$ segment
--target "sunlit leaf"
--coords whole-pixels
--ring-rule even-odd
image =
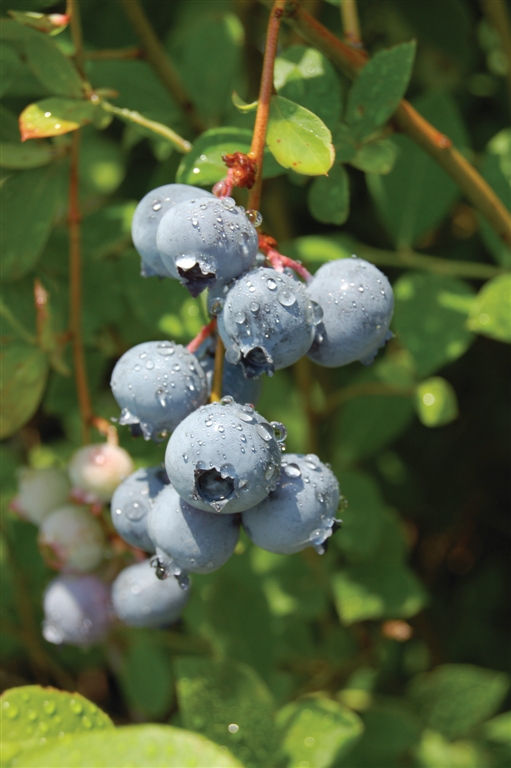
[[[95,111],[99,108],[89,101],[60,98],[56,97],[47,99],[31,104],[22,111],[19,122],[22,141],[30,139],[61,135],[76,130],[81,126],[93,122]]]
[[[424,381],[417,385],[415,403],[417,412],[420,419],[425,426],[432,427],[441,426],[450,422],[457,417],[458,413],[457,401],[455,392],[451,385],[444,379],[440,377],[433,377]]]
[[[471,304],[467,323],[467,327],[471,330],[486,336],[502,341],[511,342],[511,275],[502,275],[486,283]]]

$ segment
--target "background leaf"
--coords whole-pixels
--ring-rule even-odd
[[[309,189],[308,200],[309,208],[315,219],[324,223],[332,223],[340,225],[345,222],[349,214],[349,178],[343,166],[335,164],[329,171],[328,176],[324,176],[314,179]]]
[[[80,98],[83,94],[83,83],[74,65],[62,52],[52,38],[44,34],[35,34],[28,37],[25,48],[28,66],[44,86],[51,92],[57,95],[70,98]]]
[[[48,363],[45,355],[40,349],[17,343],[2,349],[0,353],[1,363],[1,411],[0,434],[1,439],[11,436],[29,420],[36,410],[41,400],[45,388],[48,371]]]
[[[467,323],[467,327],[471,330],[501,341],[511,342],[511,275],[502,275],[486,283],[471,304]]]
[[[456,395],[450,384],[444,379],[440,377],[433,377],[420,383],[417,387],[415,400],[417,412],[422,423],[429,427],[441,426],[450,422],[457,417],[458,411]]]

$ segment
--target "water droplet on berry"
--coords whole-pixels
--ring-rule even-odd
[[[236,323],[239,324],[243,324],[246,320],[246,316],[244,312],[243,311],[239,311],[235,314],[234,318]]]
[[[287,430],[285,426],[280,422],[272,421],[271,425],[273,432],[275,438],[278,443],[284,442],[287,436]]]
[[[301,471],[299,467],[296,463],[291,463],[284,465],[284,473],[289,477],[293,478],[297,478],[301,476]]]
[[[272,278],[268,278],[266,282],[266,285],[268,289],[273,291],[274,290],[277,288],[277,284],[275,280]]]
[[[162,203],[158,201],[153,204],[152,209],[155,211],[159,211],[162,207]]]
[[[273,428],[269,424],[264,422],[256,425],[256,430],[260,437],[266,442],[270,442],[274,436]]]
[[[252,209],[246,210],[246,215],[248,219],[254,227],[258,227],[262,224],[263,218],[259,211]]]
[[[281,289],[276,297],[281,305],[286,307],[291,306],[296,302],[296,297],[290,290],[286,289]]]
[[[250,303],[250,309],[254,314],[258,312],[260,308],[259,304],[256,302],[254,301]]]

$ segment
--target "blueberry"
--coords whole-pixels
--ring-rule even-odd
[[[256,405],[261,395],[262,389],[262,378],[255,378],[249,379],[244,375],[244,371],[242,365],[229,363],[224,357],[222,379],[222,396],[231,396],[236,402],[245,403],[249,403]],[[210,395],[213,382],[215,359],[215,351],[216,343],[209,340],[197,350],[196,355],[206,375],[208,383],[208,392]]]
[[[340,522],[335,520],[340,498],[338,481],[330,469],[314,455],[287,454],[283,457],[279,482],[274,491],[258,505],[242,514],[242,524],[251,540],[263,549],[280,554],[292,554],[310,546],[314,547],[321,555],[324,551],[326,541],[337,528]]]
[[[181,422],[170,438],[166,451],[165,462],[170,481],[180,496],[196,508],[221,513],[235,513],[248,509],[266,497],[278,480],[281,457],[280,441],[285,437],[285,430],[282,425],[269,424],[249,405],[240,406],[229,397],[224,397],[222,401],[201,407]]]
[[[392,335],[389,330],[394,304],[393,292],[387,277],[376,267],[363,259],[347,258],[328,262],[319,268],[306,290],[310,298],[319,304],[323,311],[323,318],[317,327],[315,339],[308,355],[314,362],[326,367],[338,367],[358,360],[365,364],[372,362],[378,350]]]
[[[112,521],[115,528],[124,541],[133,546],[148,552],[154,553],[154,546],[147,531],[147,516],[154,504],[156,498],[169,482],[165,470],[161,467],[138,469],[120,484],[114,493],[111,504]]]
[[[174,277],[164,265],[159,254],[156,244],[156,234],[158,226],[164,214],[176,204],[192,198],[213,197],[211,193],[194,186],[178,184],[168,184],[156,188],[145,195],[137,206],[132,221],[132,236],[133,242],[142,259],[142,275],[146,277],[157,275],[161,277]]]
[[[150,560],[148,559],[130,566],[121,571],[114,582],[112,588],[112,600],[115,613],[122,622],[130,626],[138,627],[157,628],[166,627],[178,620],[190,596],[190,592],[183,590],[175,579],[160,580],[156,576]]]
[[[59,569],[63,568],[73,571],[85,572],[93,570],[100,565],[106,551],[106,540],[101,525],[86,507],[81,507],[69,504],[54,511],[47,516],[42,523],[39,530],[39,545],[48,564],[52,567]]]
[[[148,517],[148,532],[155,546],[158,559],[168,572],[177,575],[191,573],[208,573],[218,569],[230,558],[238,541],[239,526],[237,517],[232,515],[220,515],[198,509],[192,506],[179,496],[175,489],[168,485],[158,496]]]
[[[119,423],[124,424],[139,424],[146,439],[157,439],[160,434],[172,431],[182,419],[207,400],[208,392],[206,377],[195,356],[182,346],[169,341],[153,341],[140,344],[127,351],[116,364],[111,377],[111,386],[113,394],[122,411]]]
[[[52,581],[46,589],[43,600],[44,615],[43,636],[49,642],[56,644],[64,643],[79,646],[87,646],[101,641],[105,638],[113,618],[110,603],[110,588],[96,577],[91,575],[60,576]]]
[[[218,329],[226,350],[226,360],[233,364],[240,362],[247,377],[257,377],[266,372],[270,375],[276,370],[289,366],[307,353],[313,341],[315,329],[315,318],[314,305],[306,294],[302,283],[285,274],[281,274],[270,268],[258,268],[237,279],[228,290],[222,313],[218,318]]]
[[[177,204],[164,215],[157,229],[157,247],[165,267],[187,287],[193,297],[197,296],[206,288],[214,286],[217,281],[226,282],[250,269],[255,261],[258,245],[258,235],[242,209],[236,206],[233,200],[202,199],[190,200]]]

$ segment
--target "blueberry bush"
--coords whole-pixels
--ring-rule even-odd
[[[1,766],[142,766],[244,768],[505,768],[511,759],[508,468],[511,317],[511,132],[509,126],[511,10],[507,0],[244,0],[0,0],[1,338]]]

